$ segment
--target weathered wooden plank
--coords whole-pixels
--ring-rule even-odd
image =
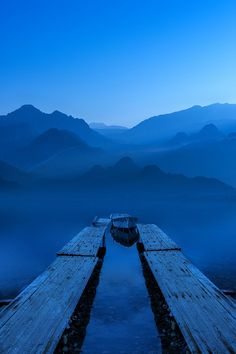
[[[106,226],[102,225],[104,226],[90,226],[85,228],[77,235],[62,248],[63,249],[56,254],[59,255],[68,255],[73,256],[71,255],[84,256],[96,256],[99,248],[102,243],[106,228]]]
[[[182,252],[176,251],[168,252],[164,251],[150,252],[149,251],[144,253],[156,280],[161,290],[172,313],[176,320],[189,348],[192,353],[236,353],[236,305],[234,301],[225,295],[187,259],[183,256]]]
[[[141,224],[137,224],[140,236],[141,241],[143,242],[144,248],[146,251],[150,251],[169,250],[167,249],[174,250],[180,250],[180,249],[175,242],[166,235],[157,225],[153,224],[147,224],[145,225]]]
[[[45,353],[53,353],[54,350],[74,310],[97,262],[97,257],[58,257],[53,264],[14,300],[0,315],[0,352],[12,354]]]

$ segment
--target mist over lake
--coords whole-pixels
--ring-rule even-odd
[[[55,253],[84,227],[92,222],[94,216],[109,216],[111,212],[127,212],[138,216],[140,223],[156,223],[182,247],[184,252],[195,264],[212,278],[220,287],[235,288],[235,252],[236,240],[235,236],[236,224],[235,218],[236,200],[227,196],[218,198],[208,197],[204,198],[194,197],[186,200],[182,197],[174,198],[145,194],[139,190],[124,190],[124,192],[108,190],[88,190],[79,191],[58,189],[56,192],[48,190],[39,193],[35,191],[23,191],[5,196],[1,200],[1,268],[5,270],[1,274],[1,294],[2,298],[14,296],[35,277],[43,271],[55,257]]]

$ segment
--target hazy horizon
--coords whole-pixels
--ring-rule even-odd
[[[145,118],[168,112],[177,111],[197,104],[206,105],[216,102],[236,102],[234,86],[236,77],[235,63],[236,51],[233,45],[236,31],[234,14],[236,9],[236,4],[231,0],[187,2],[183,0],[155,1],[139,1],[129,0],[109,3],[105,1],[69,1],[61,0],[59,5],[55,0],[49,3],[44,0],[39,2],[24,1],[24,3],[14,0],[9,3],[5,2],[1,5],[0,29],[4,36],[1,41],[0,76],[1,113],[6,113],[28,102],[48,113],[55,109],[76,116],[83,117],[89,122],[103,122],[107,124],[119,124],[131,126]]]
[[[102,123],[108,126],[114,126],[112,125],[123,126],[129,128],[135,127],[137,125],[143,121],[153,117],[171,114],[174,113],[181,111],[184,111],[198,106],[202,108],[219,104],[222,105],[236,105],[236,102],[213,102],[206,105],[200,105],[196,104],[191,106],[184,107],[181,109],[170,111],[163,112],[155,114],[151,116],[146,116],[142,118],[138,121],[132,125],[130,125],[126,124],[121,121],[118,121],[114,123],[110,122],[106,122],[103,120],[88,120],[87,118],[80,115],[75,116],[72,114],[66,111],[61,111],[56,108],[51,110],[46,111],[41,108],[30,103],[24,103],[22,104],[18,107],[14,107],[11,111],[1,112],[0,111],[0,116],[6,115],[17,110],[22,107],[27,106],[32,106],[37,109],[44,113],[48,114],[52,114],[53,112],[58,111],[68,116],[72,116],[73,118],[84,119],[87,124],[96,123]]]

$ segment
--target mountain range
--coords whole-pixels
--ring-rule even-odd
[[[213,104],[205,107],[195,106],[188,109],[172,113],[152,117],[143,121],[134,127],[123,133],[122,138],[130,142],[137,144],[148,144],[159,141],[170,139],[179,132],[183,131],[187,133],[193,133],[208,124],[214,124],[224,132],[236,131],[236,104]]]
[[[211,123],[204,126],[203,128],[196,132],[191,134],[188,134],[184,132],[180,132],[176,134],[173,138],[168,141],[166,145],[173,146],[179,146],[189,144],[191,143],[215,141],[220,139],[224,137],[225,136],[215,125]]]
[[[199,141],[187,143],[180,145],[174,149],[170,149],[166,151],[161,151],[151,154],[147,154],[143,161],[144,164],[152,162],[157,164],[166,171],[174,173],[179,173],[184,174],[187,176],[200,176],[213,177],[233,186],[236,187],[236,170],[235,166],[236,146],[236,135],[230,134],[219,139],[213,140]]]
[[[141,195],[152,194],[152,196],[164,195],[172,198],[176,196],[180,197],[187,196],[191,197],[204,195],[206,196],[235,195],[235,190],[231,187],[213,178],[199,177],[190,178],[180,174],[166,173],[156,165],[147,165],[143,168],[137,164],[129,157],[123,157],[114,164],[109,166],[95,165],[84,172],[80,171],[75,172],[69,176],[63,174],[59,175],[55,174],[50,176],[50,180],[45,174],[43,178],[37,179],[34,173],[26,173],[4,162],[0,162],[0,183],[2,187],[12,188],[17,186],[27,188],[30,186],[30,190],[37,190],[39,186],[49,186],[49,189],[45,188],[45,191],[54,189],[55,188],[65,192],[67,189],[77,191],[81,190],[84,192],[100,191],[106,193],[115,193],[119,192],[126,193],[138,193]]]
[[[15,151],[8,155],[8,161],[21,168],[33,170],[35,168],[39,165],[53,158],[55,158],[63,152],[67,151],[69,155],[73,149],[76,149],[78,153],[78,156],[86,155],[89,153],[96,153],[100,151],[100,148],[95,148],[90,146],[82,140],[75,134],[67,130],[62,130],[55,128],[51,128],[41,134],[21,148],[19,148]]]
[[[72,117],[58,111],[54,111],[53,113],[49,114],[43,112],[31,105],[24,105],[18,109],[4,116],[0,116],[0,126],[1,132],[0,138],[3,139],[3,135],[7,132],[9,133],[14,131],[14,135],[8,136],[12,141],[19,140],[22,135],[22,140],[29,141],[34,137],[52,128],[67,130],[75,134],[80,138],[92,146],[98,147],[109,145],[109,141],[103,136],[92,130],[86,122],[82,119]]]
[[[158,164],[165,172],[180,173],[190,177],[201,176],[216,178],[226,183],[236,186],[236,173],[234,167],[234,158],[236,150],[236,105],[226,104],[215,104],[205,107],[195,106],[186,110],[147,119],[130,129],[120,126],[108,126],[101,123],[94,123],[90,126],[82,119],[74,118],[58,111],[49,114],[45,113],[30,105],[26,105],[4,116],[0,116],[0,161],[13,166],[24,173],[29,172],[42,178],[59,178],[79,176],[95,165],[107,166],[113,163],[123,156],[129,155],[144,166],[148,164]],[[1,170],[6,170],[2,165],[0,165]],[[115,174],[111,178],[116,178]]]
[[[126,190],[142,195],[146,193],[151,193],[154,195],[167,195],[172,198],[176,195],[181,196],[208,195],[235,194],[235,190],[231,187],[213,178],[199,177],[189,178],[183,175],[167,173],[162,170],[156,165],[148,165],[144,167],[141,167],[134,162],[130,157],[124,157],[112,166],[105,166],[97,165],[93,167],[74,181],[74,183],[92,189],[96,188],[103,190],[113,189],[125,192]]]
[[[101,147],[110,148],[113,144],[107,138],[93,130],[89,126],[83,119],[74,118],[57,111],[50,114],[44,113],[30,105],[25,105],[20,108],[4,116],[0,116],[0,159],[21,169],[31,170],[38,167],[39,164],[46,164],[49,159],[62,159],[58,156],[66,151],[64,163],[58,167],[62,171],[65,167],[65,162],[71,161],[73,155],[74,165],[78,165],[84,162],[86,168],[102,152]],[[93,159],[89,162],[90,157]]]

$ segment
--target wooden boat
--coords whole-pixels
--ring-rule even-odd
[[[115,240],[123,245],[127,246],[131,246],[136,242],[138,241],[139,237],[139,233],[137,227],[137,223],[138,219],[135,217],[131,216],[127,214],[111,214],[110,218],[111,220],[111,234],[112,236]]]

